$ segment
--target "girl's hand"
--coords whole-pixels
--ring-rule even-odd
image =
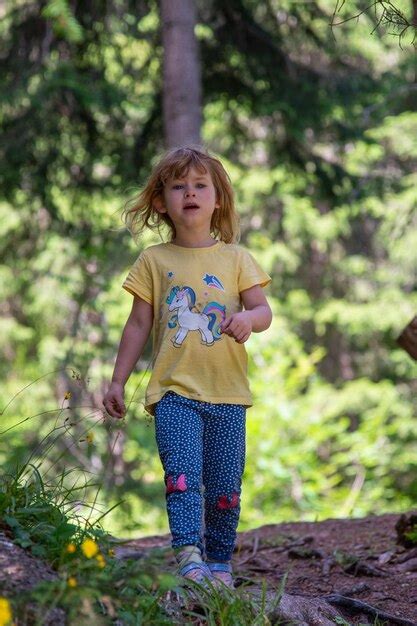
[[[247,341],[252,331],[252,320],[248,311],[242,311],[231,315],[230,317],[225,319],[220,326],[221,332],[233,337],[237,343],[243,343]]]
[[[108,413],[113,417],[120,419],[123,418],[126,413],[126,408],[124,402],[124,386],[119,383],[112,382],[103,400],[103,405]]]

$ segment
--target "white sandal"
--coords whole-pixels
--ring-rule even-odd
[[[213,576],[210,570],[204,562],[189,562],[184,565],[178,569],[178,574],[186,579],[192,580],[197,583],[204,585],[208,580],[213,581]]]
[[[222,586],[223,585],[228,588],[233,589],[235,588],[231,563],[229,562],[212,562],[208,561],[207,563],[208,567],[212,574],[215,580],[220,582]]]
[[[200,550],[194,546],[187,546],[177,553],[176,558],[178,562],[178,567],[177,571],[178,575],[186,579],[191,580],[199,584],[203,585],[208,581],[213,581],[213,576],[210,570],[206,564],[202,559]]]

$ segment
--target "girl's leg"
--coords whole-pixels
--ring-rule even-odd
[[[202,403],[191,400],[169,391],[157,404],[155,408],[155,422],[156,438],[159,454],[165,473],[167,511],[172,538],[172,548],[195,545],[202,553],[203,547],[201,532],[202,524],[202,456],[203,426],[201,414],[195,407]]]
[[[206,555],[209,560],[226,562],[230,560],[234,549],[240,512],[240,502],[241,484],[245,461],[245,428],[246,408],[240,405],[222,404],[211,404],[205,403],[204,422],[204,445],[203,478],[205,489],[205,543]]]

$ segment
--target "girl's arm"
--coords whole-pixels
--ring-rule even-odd
[[[257,285],[245,290],[240,293],[245,311],[249,314],[252,324],[252,332],[261,332],[267,329],[271,325],[272,319],[272,312],[265,295],[264,291],[260,285]]]
[[[220,327],[222,332],[234,338],[237,343],[243,343],[248,340],[251,332],[260,332],[265,330],[270,326],[272,319],[272,312],[262,289],[261,285],[256,285],[248,289],[244,290],[240,293],[242,301],[245,310],[232,315],[222,322]]]
[[[123,331],[119,347],[111,383],[109,388],[103,400],[103,404],[107,412],[112,416],[118,418],[122,418],[126,412],[126,408],[124,404],[124,387],[143,350],[152,328],[153,322],[153,306],[135,295],[133,300],[132,309]]]

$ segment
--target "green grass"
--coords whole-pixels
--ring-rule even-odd
[[[19,469],[14,475],[10,474],[1,477],[0,484],[0,519],[12,530],[15,543],[26,549],[30,550],[33,555],[47,559],[54,566],[58,565],[62,554],[68,543],[72,542],[79,545],[86,536],[99,537],[102,532],[97,528],[84,528],[74,520],[72,513],[74,507],[73,500],[77,492],[76,488],[69,490],[63,486],[65,475],[61,476],[60,484],[53,487],[45,484],[37,467],[31,463]]]

